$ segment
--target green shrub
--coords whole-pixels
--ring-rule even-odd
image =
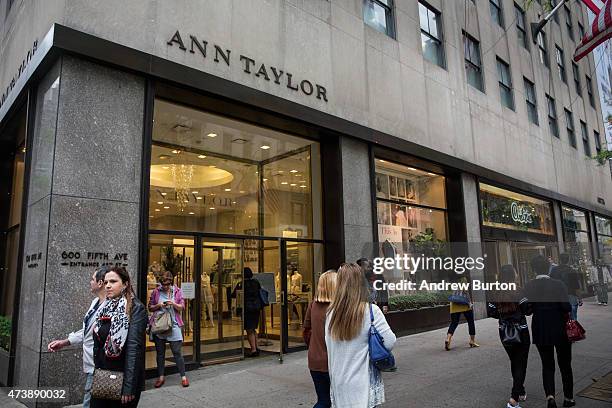
[[[418,293],[403,295],[390,296],[389,301],[389,307],[391,311],[396,311],[411,310],[441,305],[445,305],[449,303],[448,298],[451,292],[421,292]]]
[[[8,351],[10,347],[10,341],[12,329],[11,326],[11,319],[5,316],[0,316],[0,347]]]

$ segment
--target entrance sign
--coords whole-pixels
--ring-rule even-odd
[[[262,273],[257,273],[253,274],[253,279],[256,279],[260,284],[262,288],[268,292],[268,300],[270,304],[276,303],[276,294],[274,280],[274,273],[270,272],[264,272]]]
[[[181,289],[183,293],[183,298],[186,299],[194,299],[195,297],[195,282],[182,282],[181,287]]]

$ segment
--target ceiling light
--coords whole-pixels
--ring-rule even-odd
[[[166,196],[168,194],[166,192],[162,192],[161,194],[162,196]]]
[[[293,176],[300,177],[302,176],[298,173],[297,174],[293,174],[295,175]]]
[[[216,168],[216,166],[214,165],[209,165],[210,168]]]
[[[290,186],[296,186],[296,184],[295,183],[291,183]]]
[[[198,191],[192,191],[193,194],[198,194]]]
[[[174,154],[176,154],[180,153],[180,150],[172,150],[173,155]]]
[[[268,145],[262,145],[260,148],[264,150],[270,149],[270,146]]]
[[[382,159],[379,159],[380,164],[381,163],[385,163],[386,161]]]
[[[298,171],[294,169],[290,170],[291,173],[297,173]]]
[[[305,188],[308,186],[304,185],[300,185],[300,188]]]
[[[217,134],[212,132],[210,133],[206,136],[213,138],[217,136]]]
[[[210,193],[210,196],[215,196],[215,193]]]
[[[189,212],[190,215],[194,215],[196,213],[193,212]]]
[[[412,167],[408,167],[408,170],[415,171],[416,171],[416,169]]]
[[[232,204],[236,204],[236,201],[232,201]]]
[[[169,209],[171,207],[167,206],[162,207],[165,209]]]
[[[162,154],[158,156],[159,159],[164,160],[170,158],[170,156],[165,154]]]
[[[428,172],[425,174],[432,176],[436,176],[436,174],[429,172]]]
[[[215,207],[210,207],[209,210],[215,210]]]
[[[156,208],[155,211],[156,212],[162,211],[161,210]]]
[[[161,201],[157,202],[158,205],[162,205],[163,203],[163,201]]]
[[[198,200],[202,200],[204,198],[199,196],[195,198]]]
[[[169,166],[162,166],[162,169],[167,170],[169,169]]]
[[[203,159],[207,157],[208,156],[202,155],[198,155],[198,158]]]
[[[187,203],[190,201],[186,199],[186,200],[183,201]]]
[[[268,180],[267,178],[263,178],[264,183],[265,181],[269,181]]]
[[[281,182],[282,185],[286,185],[289,183],[287,182]]]
[[[229,192],[231,191],[231,188],[225,188],[224,191]]]
[[[285,172],[283,170],[279,170],[278,173],[281,174]]]

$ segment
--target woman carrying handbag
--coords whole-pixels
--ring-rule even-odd
[[[501,342],[510,360],[511,371],[513,382],[510,399],[507,404],[507,408],[520,408],[520,401],[526,401],[526,394],[524,384],[527,368],[530,345],[530,336],[527,321],[525,316],[530,314],[529,305],[526,298],[522,297],[520,291],[499,291],[493,293],[493,302],[488,303],[489,316],[499,319],[499,333]],[[503,265],[501,269],[500,283],[516,283],[516,271],[512,265]]]
[[[93,351],[95,368],[93,376],[91,408],[137,407],[144,382],[144,368],[142,363],[145,355],[144,338],[147,321],[147,315],[144,305],[138,300],[133,291],[129,274],[124,267],[114,267],[105,274],[104,281],[107,299],[102,305],[93,329],[94,345]]]
[[[369,293],[367,283],[360,267],[356,264],[341,264],[337,274],[336,293],[329,307],[325,324],[325,341],[327,349],[332,406],[336,408],[373,408],[385,402],[383,380],[380,371],[371,360],[369,349],[370,332],[373,325],[385,347],[390,352],[396,341],[396,337],[389,326],[381,309],[376,305],[371,305],[372,314],[368,300]]]

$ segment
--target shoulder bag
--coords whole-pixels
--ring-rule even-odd
[[[501,340],[504,345],[509,345],[518,344],[522,343],[521,335],[518,323],[507,320],[500,320],[499,328]]]
[[[463,291],[454,291],[448,298],[449,301],[453,303],[459,304],[470,305],[470,300],[468,295]]]
[[[117,400],[121,400],[123,383],[123,377],[124,373],[122,372],[107,370],[96,368],[94,371],[91,391],[92,397],[98,399]]]
[[[162,306],[163,310],[157,313],[154,318],[153,322],[151,326],[151,333],[156,335],[169,333],[172,329],[173,325],[172,318],[170,311]],[[174,299],[174,288],[172,294],[172,299]]]
[[[370,326],[368,344],[370,361],[379,371],[395,371],[396,369],[394,355],[384,347],[384,340],[374,325],[374,319],[372,305],[370,302],[369,307],[371,325]]]

